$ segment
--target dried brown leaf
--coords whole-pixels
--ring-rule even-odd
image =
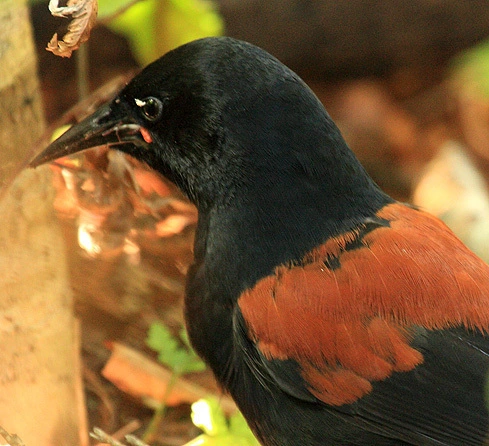
[[[65,18],[72,18],[67,32],[60,41],[56,32],[46,47],[46,49],[56,55],[63,57],[71,57],[73,51],[77,50],[81,45],[88,40],[90,33],[96,22],[98,8],[98,4],[97,0],[68,0],[67,6],[59,6],[59,0],[50,0],[49,9],[53,16]]]
[[[172,372],[139,351],[122,343],[114,342],[110,344],[112,353],[102,372],[103,376],[122,391],[144,402],[152,407],[156,407],[165,397],[168,385],[172,379]],[[180,377],[176,381],[166,401],[169,406],[174,406],[184,403],[190,404],[201,398],[207,397],[215,392],[219,393],[217,386],[205,387],[187,378]],[[236,407],[233,401],[227,396],[220,396],[221,405],[226,413],[233,413]]]

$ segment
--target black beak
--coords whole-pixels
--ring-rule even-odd
[[[87,149],[99,146],[105,146],[112,147],[123,150],[127,146],[144,145],[145,143],[140,132],[141,128],[137,123],[132,121],[118,111],[113,101],[103,106],[94,113],[79,123],[72,127],[53,142],[29,163],[29,167],[36,167],[40,165],[68,155],[74,154]]]

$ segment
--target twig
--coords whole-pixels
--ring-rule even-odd
[[[138,420],[131,420],[131,421],[121,428],[112,434],[112,438],[117,439],[127,438],[127,436],[132,436],[129,434],[131,434],[141,427],[141,422]]]
[[[120,442],[105,432],[101,429],[97,427],[93,427],[93,432],[90,432],[90,437],[95,439],[96,440],[112,446],[124,446],[124,444]]]
[[[165,393],[162,400],[160,404],[155,411],[151,420],[147,428],[142,437],[144,441],[148,442],[152,442],[156,437],[157,432],[160,425],[165,416],[167,411],[168,405],[167,403],[170,395],[174,389],[179,376],[176,372],[172,372],[171,376],[166,388]]]
[[[78,100],[81,101],[87,98],[89,94],[89,62],[88,58],[89,48],[89,41],[84,44],[86,45],[81,45],[76,54],[76,66],[77,78],[78,96]]]
[[[140,422],[137,420],[133,420],[110,436],[100,428],[95,427],[90,435],[93,438],[99,441],[103,442],[96,445],[96,446],[100,446],[103,444],[108,444],[112,446],[125,446],[118,441],[118,439],[124,437],[125,441],[130,445],[137,446],[150,446],[145,443],[133,435],[129,434],[129,432],[133,432],[140,427]]]
[[[126,442],[131,445],[136,446],[149,446],[148,444],[139,439],[133,435],[127,435],[125,438]]]

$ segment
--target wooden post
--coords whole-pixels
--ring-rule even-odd
[[[27,446],[78,446],[86,441],[80,437],[80,384],[72,301],[62,237],[52,209],[53,192],[48,167],[23,171],[5,192],[8,181],[26,158],[34,142],[40,137],[44,124],[28,10],[25,0],[0,0],[0,184],[3,189],[0,204],[0,425],[10,433],[19,435]]]

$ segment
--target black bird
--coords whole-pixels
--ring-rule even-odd
[[[106,145],[134,156],[173,181],[197,205],[199,217],[195,243],[195,261],[189,272],[184,309],[191,343],[209,365],[224,389],[232,395],[259,441],[266,446],[360,445],[477,446],[488,444],[489,429],[486,388],[489,365],[489,267],[474,255],[437,218],[392,199],[377,187],[354,156],[319,100],[297,75],[264,51],[252,45],[228,38],[206,38],[181,46],[142,70],[113,101],[70,129],[31,162],[32,167],[94,146]]]

